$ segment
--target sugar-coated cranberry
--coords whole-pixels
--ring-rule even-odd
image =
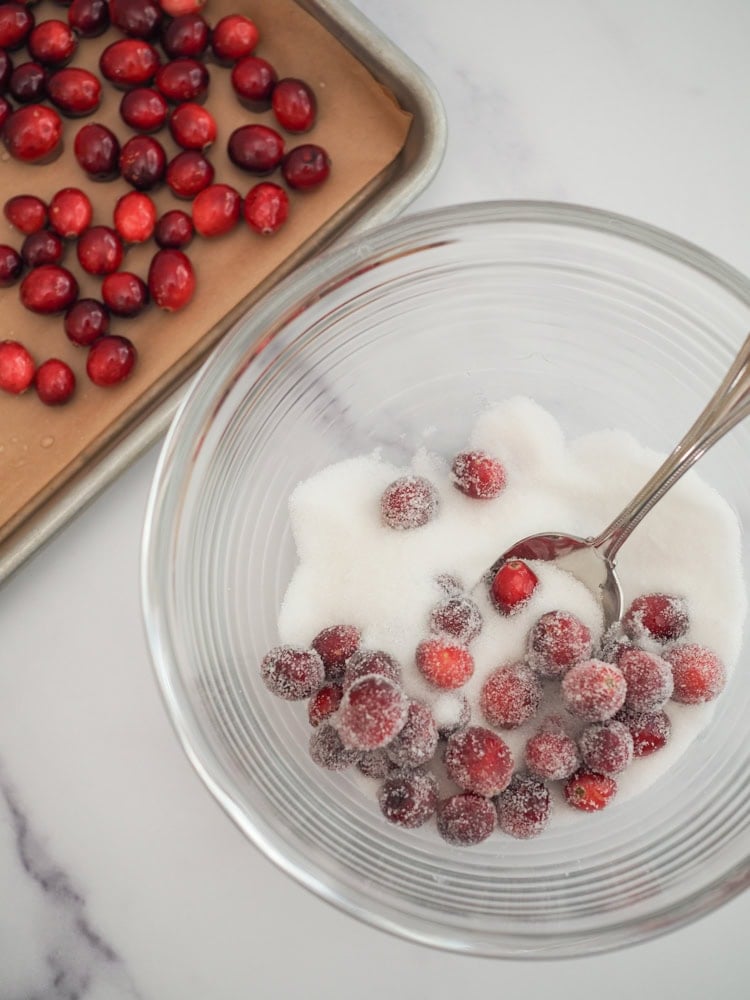
[[[262,235],[271,235],[278,231],[287,219],[289,208],[289,199],[284,189],[277,185],[269,182],[261,182],[250,189],[243,202],[243,212],[245,220],[252,230]]]
[[[99,64],[100,71],[105,78],[116,86],[124,88],[146,85],[153,79],[160,65],[160,58],[156,49],[148,42],[142,39],[126,38],[114,42],[105,48],[100,57]]]
[[[74,142],[74,153],[77,161],[82,168],[93,180],[108,180],[118,175],[119,171],[118,165],[120,153],[120,144],[115,134],[106,126],[99,124],[89,124],[84,126],[77,132]]]
[[[34,380],[35,370],[35,363],[30,353],[20,342],[11,340],[0,341],[0,390],[15,395],[21,394],[28,389]]]
[[[173,103],[191,102],[206,94],[209,83],[209,72],[203,63],[195,59],[187,58],[178,58],[159,67],[155,79],[155,85],[167,100]]]
[[[168,105],[163,95],[153,88],[138,87],[125,93],[122,98],[119,109],[121,118],[130,127],[139,132],[148,133],[155,132],[162,128],[166,122],[168,115]]]
[[[359,650],[349,657],[344,663],[342,683],[345,689],[349,688],[353,683],[364,676],[375,675],[386,677],[395,683],[399,683],[401,679],[401,668],[397,660],[384,651],[376,650]]]
[[[544,721],[539,730],[528,739],[524,753],[525,765],[531,773],[540,779],[556,781],[567,779],[580,766],[580,756],[576,742],[566,731],[561,720],[556,717],[551,717]]]
[[[269,106],[277,75],[273,66],[264,59],[254,56],[246,56],[236,62],[231,71],[231,84],[240,102],[255,110],[261,110]]]
[[[436,577],[435,582],[443,593],[448,597],[461,596],[463,593],[463,586],[460,581],[455,575],[447,573],[441,573]]]
[[[564,787],[565,798],[569,805],[586,812],[598,811],[607,806],[618,790],[616,782],[612,777],[594,772],[581,770],[569,778]]]
[[[317,111],[317,107],[315,95],[310,86],[303,81],[295,78],[283,78],[274,86],[272,96],[272,106],[274,114],[280,126],[290,133],[302,133],[311,129],[315,122]]]
[[[113,222],[115,230],[125,243],[132,244],[137,244],[145,242],[151,238],[155,228],[157,217],[157,208],[150,196],[144,192],[134,191],[127,193],[119,198],[115,205],[113,213]]]
[[[208,237],[220,236],[234,228],[239,219],[241,210],[241,198],[238,192],[228,184],[212,184],[198,193],[193,202],[192,213],[195,229],[201,236]]]
[[[339,682],[343,679],[344,669],[347,662],[359,649],[361,638],[361,631],[355,626],[342,624],[325,628],[316,635],[312,642],[312,648],[318,652],[324,664],[327,680]]]
[[[494,831],[497,823],[497,815],[495,806],[491,800],[482,796],[467,792],[454,795],[439,802],[437,809],[437,828],[441,837],[453,846],[473,846],[486,840]]]
[[[87,375],[94,384],[101,387],[108,387],[118,384],[123,381],[131,374],[137,359],[137,352],[131,341],[122,336],[106,335],[98,339],[90,346],[87,358],[86,367]]]
[[[210,35],[210,29],[204,18],[199,13],[186,13],[172,19],[162,30],[161,41],[162,47],[169,58],[200,58],[208,46]]]
[[[461,789],[490,797],[497,795],[507,787],[513,773],[514,763],[510,749],[500,737],[489,729],[477,726],[471,726],[453,734],[447,741],[445,753],[445,764],[448,775]]]
[[[241,169],[254,174],[263,175],[272,172],[280,163],[284,154],[284,141],[280,134],[270,127],[259,124],[243,125],[234,130],[229,137],[227,149],[230,160]]]
[[[102,282],[101,291],[103,301],[112,314],[129,318],[139,314],[148,303],[148,288],[141,278],[130,272],[118,271],[105,276]]]
[[[9,198],[4,205],[4,214],[6,218],[14,228],[27,235],[44,228],[48,221],[46,204],[38,197],[34,195],[22,194]]]
[[[109,312],[101,301],[90,298],[81,298],[66,311],[64,322],[65,333],[71,342],[79,346],[89,346],[100,337],[109,332]]]
[[[625,632],[630,638],[636,641],[646,638],[656,639],[661,642],[671,642],[680,638],[687,632],[690,622],[686,603],[683,598],[659,593],[654,593],[640,596],[633,601],[627,610],[622,621]]]
[[[500,461],[484,452],[476,450],[457,454],[452,464],[452,475],[454,486],[467,496],[476,499],[494,499],[504,490],[506,483],[506,470]]]
[[[398,530],[409,530],[424,526],[437,515],[439,504],[437,491],[430,481],[421,476],[407,475],[396,480],[387,487],[381,496],[380,507],[382,522],[389,527]]]
[[[99,105],[101,98],[101,85],[99,79],[92,73],[84,69],[76,67],[69,67],[57,71],[51,75],[47,83],[47,90],[50,100],[65,114],[70,117],[84,116],[92,113]]]
[[[433,774],[423,771],[397,772],[388,776],[379,790],[378,799],[382,814],[389,822],[408,829],[413,829],[421,826],[433,816],[436,810],[438,801],[437,782]]]
[[[332,771],[342,771],[354,765],[358,758],[358,752],[344,745],[338,732],[332,725],[325,723],[315,729],[309,739],[309,750],[311,758],[319,767]]]
[[[386,748],[379,748],[375,750],[359,752],[356,766],[359,771],[367,777],[379,780],[384,779],[387,775],[395,770],[395,767],[388,756]]]
[[[626,697],[627,685],[622,673],[616,666],[593,659],[577,664],[571,668],[563,679],[561,686],[562,701],[570,713],[586,721],[593,722],[605,721],[613,716],[623,705]]]
[[[588,770],[609,775],[615,775],[625,770],[632,760],[634,753],[634,742],[629,729],[623,722],[611,720],[605,723],[592,724],[583,731],[579,739],[579,745],[584,765]]]
[[[118,161],[120,172],[125,180],[138,190],[151,190],[163,180],[166,170],[166,154],[162,145],[153,136],[137,135],[131,138],[123,145]]]
[[[192,265],[189,259],[182,251],[174,249],[161,249],[153,256],[148,273],[148,286],[151,297],[155,305],[167,311],[178,311],[186,307],[192,299],[195,289],[195,277]]]
[[[624,707],[639,712],[659,710],[673,694],[673,684],[672,667],[665,659],[649,652],[635,648],[624,648],[617,657],[616,664],[623,674],[627,684],[627,690]]]
[[[407,700],[399,684],[384,676],[368,675],[361,677],[345,689],[342,701],[336,717],[336,726],[345,745],[360,750],[371,750],[388,744],[404,725],[407,715]]]
[[[424,765],[434,756],[438,741],[437,727],[430,708],[422,702],[411,700],[408,705],[406,720],[402,728],[388,745],[387,752],[391,761],[399,767],[412,769]]]
[[[430,614],[430,631],[438,633],[447,633],[463,644],[467,644],[472,641],[480,634],[483,623],[481,612],[475,602],[465,595],[450,596],[434,607]]]
[[[71,306],[78,296],[79,287],[75,278],[67,269],[55,264],[47,264],[35,268],[26,274],[21,283],[20,290],[20,297],[23,304],[30,311],[41,314],[52,314],[64,311]]]
[[[8,116],[3,131],[3,137],[9,153],[15,158],[28,163],[36,163],[50,160],[60,152],[63,129],[60,117],[55,110],[40,104],[30,104],[17,109]]]
[[[671,735],[671,721],[664,711],[649,713],[634,712],[624,709],[616,715],[616,719],[627,726],[633,739],[633,750],[635,758],[646,756],[662,748],[668,741]]]
[[[549,678],[560,678],[576,663],[590,658],[592,651],[592,636],[589,628],[572,613],[560,611],[553,611],[543,615],[533,627],[529,636],[527,658],[529,663],[541,676]]]
[[[66,22],[56,19],[49,19],[35,25],[28,37],[27,42],[28,51],[32,58],[46,66],[57,67],[65,65],[73,56],[77,48],[78,42],[74,33]]]
[[[12,247],[4,244],[0,246],[0,287],[7,287],[16,283],[20,277],[23,271],[24,262],[22,256]],[[39,234],[31,234],[34,236]]]
[[[213,183],[215,171],[213,166],[202,153],[195,151],[185,151],[180,153],[169,162],[166,173],[166,182],[173,194],[177,197],[189,200],[194,198],[198,193],[208,187]]]
[[[257,27],[251,19],[239,14],[232,14],[221,18],[213,28],[211,40],[211,50],[218,61],[229,64],[252,53],[259,41],[259,32]]]
[[[508,787],[497,799],[497,814],[499,830],[517,839],[528,839],[539,835],[545,828],[548,822],[551,808],[551,800],[549,791],[543,783],[532,776],[515,774]]]
[[[341,702],[343,691],[340,685],[328,683],[321,686],[308,702],[308,718],[311,726],[316,727],[331,717],[337,710]]]
[[[32,268],[47,264],[56,264],[61,261],[65,247],[61,239],[56,233],[46,230],[41,230],[35,233],[26,236],[21,247],[21,256],[25,264]]]
[[[12,73],[8,85],[8,90],[12,98],[21,104],[26,104],[40,101],[44,99],[47,89],[47,72],[40,63],[30,61],[16,65]]]
[[[12,51],[21,47],[25,42],[35,24],[35,18],[33,13],[27,5],[21,3],[7,2],[0,5],[0,48]]]
[[[213,144],[217,135],[217,127],[216,122],[212,114],[200,105],[192,102],[186,102],[176,108],[169,120],[169,130],[175,142],[184,149],[203,150]]]
[[[110,17],[111,23],[127,36],[144,39],[149,39],[157,36],[163,19],[162,8],[153,0],[109,0]]]
[[[446,691],[431,699],[431,706],[440,737],[447,738],[458,730],[466,727],[471,719],[471,707],[465,694],[455,691]]]
[[[67,363],[61,360],[53,358],[42,363],[36,371],[35,380],[35,386],[38,397],[45,404],[51,406],[62,405],[68,402],[75,391],[76,381],[73,371]]]
[[[324,668],[319,656],[313,651],[287,645],[283,645],[270,650],[263,658],[260,666],[261,676],[265,684],[272,693],[285,700],[301,700],[311,697],[324,681]]]
[[[444,637],[436,637],[422,641],[416,649],[415,660],[418,669],[428,682],[436,687],[448,690],[456,689],[466,683],[473,674],[475,665],[473,657],[466,647],[457,642]]]
[[[57,191],[49,203],[49,223],[51,228],[64,239],[76,239],[90,226],[93,216],[93,208],[89,198],[82,190],[74,187],[69,187]]]
[[[166,212],[157,220],[154,230],[154,237],[158,246],[162,248],[181,249],[190,244],[194,234],[194,226],[191,216],[180,210],[174,209]]]
[[[290,187],[299,190],[310,190],[316,188],[328,178],[331,168],[331,161],[326,151],[320,146],[313,144],[303,144],[292,149],[285,155],[281,165],[282,176]]]
[[[121,239],[112,228],[100,225],[91,227],[82,234],[76,245],[76,252],[79,263],[84,270],[93,275],[103,275],[111,273],[119,269],[123,259],[124,251]]]
[[[524,561],[517,559],[512,559],[504,562],[495,574],[490,586],[490,597],[494,605],[501,614],[508,616],[514,614],[525,606],[534,592],[538,584],[538,578],[532,569]]]
[[[536,714],[542,699],[542,685],[536,673],[523,663],[501,665],[491,672],[483,684],[480,694],[480,707],[485,719],[492,725],[507,729],[517,728]]]
[[[674,685],[672,697],[675,701],[687,704],[696,704],[711,701],[724,689],[727,677],[724,665],[717,655],[710,650],[697,644],[682,644],[671,647],[664,654],[664,659],[671,665]]]
[[[14,66],[11,55],[4,49],[0,47],[0,94],[4,93],[8,85]]]
[[[72,0],[67,13],[69,26],[80,36],[84,38],[92,38],[100,36],[106,31],[110,24],[108,0]]]

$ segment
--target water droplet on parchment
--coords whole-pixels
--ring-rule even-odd
[[[54,437],[50,435],[46,435],[40,439],[40,446],[45,449],[50,448],[55,442]]]

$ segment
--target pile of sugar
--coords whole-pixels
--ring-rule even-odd
[[[439,722],[457,716],[461,699],[428,686],[414,664],[415,648],[427,636],[429,612],[445,595],[435,578],[442,574],[453,574],[469,592],[496,557],[520,537],[552,529],[588,537],[606,525],[647,480],[662,458],[621,431],[591,433],[568,443],[552,416],[530,399],[517,397],[491,407],[478,420],[466,445],[498,457],[507,470],[507,487],[497,499],[479,502],[462,495],[451,483],[449,458],[420,450],[408,468],[389,465],[376,453],[333,464],[299,485],[290,499],[291,524],[300,559],[280,611],[279,632],[283,642],[307,647],[320,629],[340,622],[360,627],[363,646],[388,652],[401,662],[406,693],[431,705]],[[685,640],[713,648],[731,671],[740,651],[746,601],[740,556],[740,528],[732,509],[692,471],[662,500],[624,546],[617,563],[626,603],[644,592],[666,592],[687,598],[692,626]],[[601,612],[591,591],[552,564],[534,562],[540,584],[524,609],[507,619],[496,612],[480,586],[472,595],[482,609],[484,629],[470,645],[476,672],[461,691],[469,699],[473,724],[487,725],[476,704],[484,679],[496,666],[523,659],[529,630],[544,612],[556,610],[572,612],[588,625],[596,642],[602,634]],[[649,786],[671,766],[710,719],[714,705],[688,706],[670,702],[665,706],[672,723],[672,738],[663,750],[634,762],[618,777],[618,802]],[[395,531],[380,522],[380,497],[388,483],[409,472],[429,478],[441,496],[438,516],[414,531]],[[560,711],[558,682],[545,682],[545,699],[536,719],[515,730],[498,730],[522,767],[524,744],[546,713]],[[560,809],[555,812],[580,817],[576,810]]]

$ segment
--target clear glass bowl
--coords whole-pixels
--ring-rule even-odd
[[[636,942],[707,913],[750,882],[750,682],[748,641],[711,725],[665,778],[640,796],[579,823],[552,826],[536,841],[520,842],[497,836],[470,850],[448,846],[430,829],[407,831],[386,824],[350,776],[322,771],[309,760],[305,706],[282,702],[269,695],[258,676],[259,659],[277,642],[276,615],[296,561],[286,502],[296,483],[329,463],[382,446],[388,459],[408,460],[430,427],[429,448],[452,454],[485,404],[519,393],[531,396],[552,412],[571,436],[602,427],[624,427],[652,448],[668,451],[709,397],[750,325],[750,282],[719,261],[670,235],[624,218],[572,206],[537,203],[496,203],[454,207],[402,219],[325,254],[290,277],[242,320],[197,377],[167,437],[150,498],[144,539],[143,600],[147,630],[159,683],[183,746],[208,787],[250,840],[303,885],[363,921],[426,944],[479,955],[528,958],[580,955]],[[702,474],[732,503],[745,527],[750,523],[750,425],[738,428],[703,461]],[[750,571],[750,543],[745,532],[742,559]]]

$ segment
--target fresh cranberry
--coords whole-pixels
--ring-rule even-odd
[[[12,72],[8,85],[9,94],[20,104],[27,104],[43,100],[46,95],[47,87],[47,76],[46,71],[42,65],[36,62],[26,62],[17,65]]]
[[[127,36],[144,39],[149,39],[158,35],[163,17],[161,7],[152,0],[109,0],[110,17],[111,23]]]
[[[580,810],[590,812],[600,810],[607,806],[616,793],[617,789],[616,781],[609,776],[585,770],[581,770],[569,778],[564,787],[565,800],[572,806]]]
[[[0,341],[0,390],[16,395],[20,394],[27,390],[34,380],[35,366],[32,356],[21,343],[11,340]]]
[[[33,195],[15,195],[6,201],[4,205],[4,214],[8,221],[18,230],[26,235],[41,230],[47,223],[47,206],[41,199]]]
[[[21,47],[25,42],[35,24],[35,18],[33,13],[25,4],[12,2],[0,4],[0,48],[12,51]]]
[[[13,157],[28,163],[48,161],[60,152],[63,128],[60,116],[52,109],[40,104],[31,104],[20,108],[10,114],[5,123],[3,137],[8,150]]]
[[[438,741],[438,730],[430,708],[421,702],[412,699],[408,705],[406,721],[401,729],[388,745],[387,752],[391,761],[399,767],[413,769],[424,765],[434,756]]]
[[[49,19],[36,25],[29,34],[27,41],[28,51],[32,58],[43,65],[51,67],[60,67],[68,63],[73,56],[78,46],[77,38],[68,24],[58,19]]]
[[[616,720],[624,723],[628,728],[633,739],[633,750],[635,758],[646,756],[662,748],[668,741],[671,734],[671,721],[664,711],[649,713],[634,712],[624,709],[615,716]]]
[[[44,404],[52,406],[65,404],[70,399],[74,392],[76,383],[75,375],[69,365],[63,361],[53,358],[42,363],[37,370],[35,377],[35,386],[38,397]]]
[[[332,725],[325,723],[315,729],[310,738],[309,745],[309,752],[312,759],[317,766],[332,771],[342,771],[353,765],[358,760],[358,751],[345,747],[338,733]]]
[[[175,109],[169,121],[169,127],[172,137],[177,144],[184,149],[203,150],[213,144],[217,135],[217,124],[211,113],[198,104],[188,102],[180,105]]]
[[[0,287],[7,287],[16,283],[20,277],[23,271],[24,262],[22,257],[13,247],[6,245],[0,245]],[[33,237],[39,234],[32,234]]]
[[[66,311],[64,322],[64,327],[66,334],[71,342],[79,346],[89,346],[100,337],[108,333],[109,329],[109,312],[103,304],[97,300],[89,298],[81,298]]]
[[[672,698],[679,703],[696,704],[711,701],[723,690],[727,680],[726,670],[721,660],[710,650],[697,644],[682,644],[671,647],[664,654],[664,658],[672,668],[674,687]]]
[[[183,58],[200,58],[208,46],[210,35],[210,29],[204,18],[199,13],[188,13],[177,17],[170,21],[162,31],[161,41],[162,47],[170,59]]]
[[[0,48],[0,94],[4,93],[8,85],[14,66],[13,61],[9,53],[4,49]]]
[[[464,595],[449,597],[434,607],[430,615],[430,631],[437,633],[446,633],[452,636],[465,645],[472,641],[480,634],[483,624],[482,615],[477,605],[468,597]]]
[[[431,706],[438,730],[439,736],[446,739],[455,732],[467,726],[471,719],[471,707],[465,694],[454,691],[444,691],[432,699]]]
[[[326,180],[330,174],[331,164],[329,156],[322,147],[312,144],[304,144],[294,148],[285,155],[281,165],[282,176],[288,185],[292,188],[300,190],[314,189]]]
[[[0,135],[1,133],[6,121],[10,116],[13,110],[13,108],[9,101],[5,98],[0,96]]]
[[[113,315],[129,318],[139,314],[148,303],[148,288],[141,278],[130,272],[118,271],[105,276],[102,282],[101,291],[103,301]]]
[[[254,22],[245,16],[237,14],[233,14],[221,18],[214,27],[211,40],[211,50],[218,61],[227,64],[234,62],[252,53],[259,41],[259,31]]]
[[[278,231],[287,219],[289,207],[289,199],[284,189],[275,184],[267,182],[262,182],[251,188],[245,198],[243,205],[243,212],[245,220],[252,230],[262,235],[271,235]]]
[[[431,773],[422,771],[400,772],[387,776],[379,791],[378,799],[382,814],[389,822],[408,829],[413,829],[421,826],[433,816],[437,807],[438,798],[437,781]]]
[[[399,683],[401,678],[401,668],[398,662],[391,656],[383,651],[377,650],[359,650],[347,659],[344,665],[342,684],[344,689],[348,689],[356,681],[364,676],[373,675],[386,677],[395,683]]]
[[[318,654],[312,651],[286,645],[274,648],[262,658],[260,670],[263,681],[272,693],[285,700],[298,700],[309,698],[322,685],[324,678],[324,670],[322,662]]]
[[[448,775],[461,789],[490,797],[497,795],[507,787],[511,779],[514,764],[510,749],[500,737],[490,730],[480,726],[471,726],[455,733],[447,741],[445,753],[445,764]]]
[[[94,384],[101,387],[107,387],[115,385],[123,381],[131,374],[137,359],[137,352],[131,341],[124,337],[119,336],[105,335],[94,342],[89,349],[86,366],[87,375]]]
[[[108,0],[72,0],[68,10],[68,22],[71,28],[80,36],[86,38],[92,38],[100,36],[106,31],[110,24]]]
[[[70,117],[84,116],[92,113],[99,105],[101,98],[101,84],[97,77],[85,69],[74,67],[68,67],[52,74],[47,83],[47,89],[51,102],[65,114]]]
[[[154,231],[154,237],[157,244],[160,248],[175,249],[182,249],[191,243],[194,233],[193,219],[185,212],[174,209],[163,214],[156,223]]]
[[[588,726],[579,737],[579,745],[584,765],[589,770],[602,774],[613,775],[620,773],[631,763],[634,753],[634,741],[628,727],[620,721],[612,720],[605,723],[598,723]]]
[[[528,839],[539,835],[545,828],[548,822],[551,808],[551,800],[549,791],[543,783],[534,777],[515,774],[508,787],[497,799],[497,815],[499,830],[517,839]]]
[[[74,154],[80,166],[94,180],[107,180],[117,176],[119,172],[118,165],[120,153],[120,146],[119,141],[113,132],[108,128],[100,124],[91,124],[83,126],[77,133],[74,142]]]
[[[118,270],[122,262],[124,254],[123,245],[117,233],[109,227],[100,225],[92,227],[85,231],[78,240],[76,247],[76,251],[79,263],[84,270],[93,275],[105,275]]]
[[[277,80],[277,75],[273,66],[264,59],[254,56],[246,56],[236,62],[231,71],[231,84],[240,102],[255,110],[261,110],[269,106],[273,90]]]
[[[174,249],[161,249],[152,258],[148,274],[148,287],[153,302],[159,307],[168,311],[178,311],[187,306],[192,299],[195,289],[195,276],[190,260],[182,251]]]
[[[486,720],[492,725],[507,729],[516,728],[535,716],[541,702],[542,694],[541,682],[533,670],[522,663],[501,665],[491,672],[483,684],[480,695],[480,708]]]
[[[123,178],[135,188],[139,190],[149,190],[153,188],[163,180],[166,170],[166,154],[161,144],[153,136],[136,135],[131,138],[123,145],[119,159],[119,168]]]
[[[336,727],[345,745],[360,750],[372,750],[389,743],[404,725],[407,715],[407,701],[399,684],[386,677],[375,675],[365,675],[346,688],[336,719]]]
[[[55,264],[47,264],[35,268],[26,275],[21,283],[20,290],[21,301],[26,308],[33,312],[41,314],[52,314],[64,311],[77,299],[79,288],[76,279],[67,269]]]
[[[356,765],[358,770],[367,777],[379,780],[382,780],[395,770],[395,767],[388,756],[385,748],[379,748],[372,751],[359,751]]]
[[[636,641],[646,638],[651,638],[663,642],[670,642],[679,639],[687,632],[690,623],[686,604],[683,598],[657,593],[637,597],[630,605],[623,618],[623,627],[627,635]]]
[[[311,726],[316,727],[331,717],[337,710],[341,702],[343,691],[340,685],[328,683],[321,686],[308,703],[308,718]]]
[[[452,474],[454,485],[465,495],[474,499],[493,499],[500,495],[506,486],[506,475],[504,467],[499,461],[486,453],[481,451],[462,452],[456,456],[452,465]],[[277,96],[274,92],[274,101]]]
[[[208,237],[220,236],[234,228],[240,218],[241,204],[241,198],[238,192],[231,186],[224,184],[213,184],[198,193],[193,202],[192,215],[195,229],[201,236]]]
[[[470,652],[463,646],[446,638],[431,638],[419,643],[416,652],[416,664],[421,674],[433,685],[439,688],[451,690],[462,686],[474,673],[474,660]]]
[[[201,153],[194,151],[185,151],[178,154],[174,159],[169,162],[166,173],[166,182],[173,194],[177,197],[189,200],[194,198],[198,193],[211,185],[214,178],[214,167]]]
[[[427,479],[419,476],[407,475],[392,482],[383,492],[380,503],[381,517],[384,524],[396,530],[409,530],[423,526],[433,519],[437,512],[439,504],[437,491]]]
[[[161,8],[169,17],[176,18],[186,14],[193,14],[198,13],[207,0],[159,0],[159,4]]]
[[[304,81],[293,78],[284,78],[277,83],[273,89],[272,98],[272,106],[274,114],[280,126],[290,133],[301,133],[310,130],[315,123],[317,108],[314,92]]]
[[[539,730],[527,740],[524,755],[525,762],[529,771],[539,779],[556,781],[568,778],[580,766],[580,758],[576,742],[566,731],[561,721],[556,717],[550,717],[544,721]]]
[[[149,241],[154,231],[157,218],[157,208],[149,195],[138,191],[132,191],[120,197],[115,205],[113,213],[113,221],[115,230],[124,242],[130,244],[137,244]]]
[[[361,638],[360,630],[353,625],[336,625],[324,629],[316,635],[312,642],[312,648],[318,652],[324,664],[327,681],[342,681],[346,663],[359,649]]]
[[[586,721],[593,722],[605,721],[613,716],[624,704],[627,688],[625,677],[616,666],[593,659],[577,664],[571,668],[562,680],[561,692],[564,705],[570,713]]]
[[[155,85],[165,98],[172,103],[180,103],[194,101],[206,93],[209,83],[209,74],[207,68],[198,60],[187,58],[179,58],[160,66],[156,74]]]
[[[496,809],[491,800],[473,793],[460,793],[443,800],[438,804],[436,820],[438,832],[443,839],[455,846],[473,846],[486,840],[495,830],[497,819]]]
[[[236,166],[250,173],[261,175],[270,173],[278,166],[284,156],[284,139],[273,129],[258,123],[239,127],[231,133],[227,147],[229,158]]]
[[[99,64],[100,71],[105,78],[116,86],[127,89],[127,88],[146,85],[153,79],[160,65],[160,58],[156,49],[145,40],[126,38],[114,42],[105,48],[100,57]]]
[[[76,239],[90,226],[93,215],[92,205],[88,197],[82,190],[72,187],[62,189],[55,193],[49,205],[49,222],[52,229],[64,239]]]
[[[507,616],[514,614],[525,606],[534,592],[538,584],[538,578],[531,568],[522,560],[512,559],[503,563],[493,578],[490,588],[490,596],[497,610]]]
[[[168,117],[168,106],[166,100],[157,90],[150,88],[136,88],[124,94],[120,104],[120,115],[125,124],[137,131],[145,133],[155,132],[162,128]]]
[[[56,233],[44,229],[25,237],[21,249],[21,256],[25,264],[29,267],[36,267],[46,264],[58,264],[62,258],[64,250],[63,242]]]
[[[528,663],[542,676],[548,678],[560,678],[576,663],[590,658],[592,651],[592,639],[590,629],[573,614],[561,611],[553,611],[542,616],[532,628],[528,642]]]
[[[627,684],[627,691],[624,704],[626,708],[641,712],[655,711],[661,708],[672,695],[674,683],[670,664],[660,656],[635,648],[621,650],[617,657],[616,664],[623,674]]]

